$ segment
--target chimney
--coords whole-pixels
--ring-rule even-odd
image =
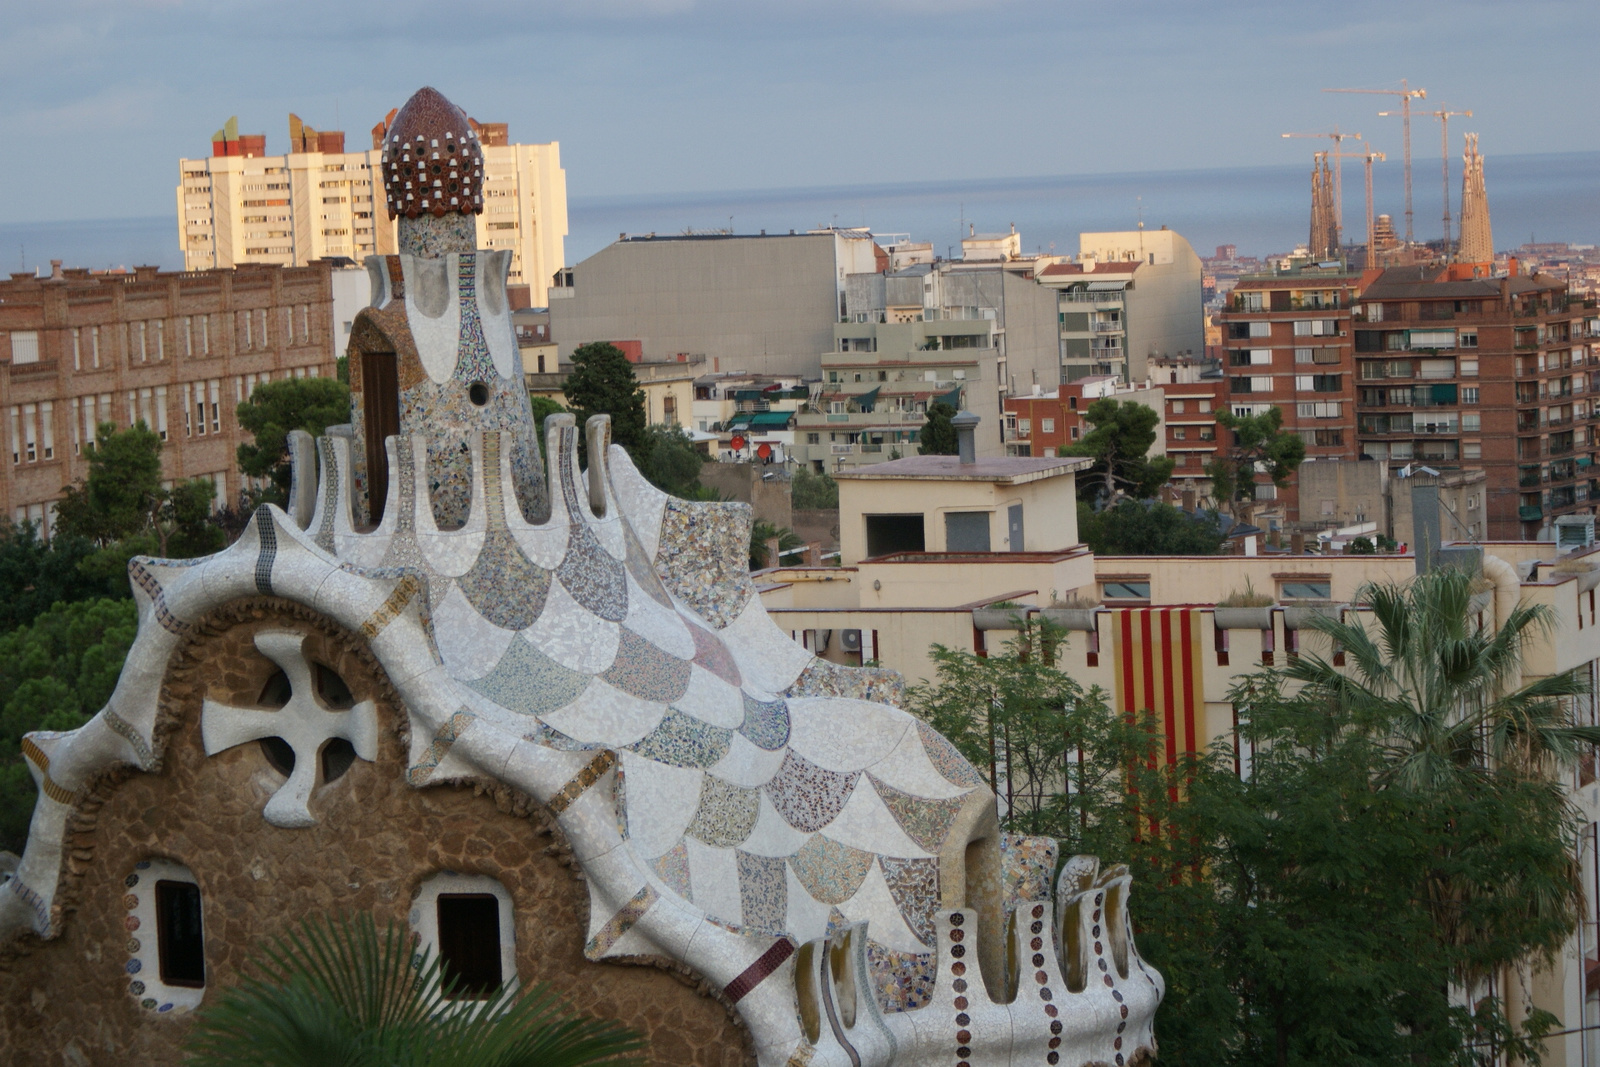
[[[980,417],[969,411],[962,411],[952,418],[951,422],[957,433],[959,461],[963,465],[970,465],[976,463],[975,444],[975,431],[980,421]]]
[[[1182,491],[1181,497],[1182,509],[1187,512],[1194,512],[1196,505],[1196,492],[1194,488],[1190,487],[1186,487]]]
[[[63,261],[59,259],[50,260],[51,271],[50,278],[53,280],[63,280],[63,275],[62,267]]]
[[[1299,530],[1291,532],[1291,554],[1297,556],[1301,556],[1305,554],[1305,534]]]

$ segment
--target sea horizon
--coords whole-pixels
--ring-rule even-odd
[[[832,226],[868,228],[877,235],[906,234],[911,240],[931,242],[940,255],[955,256],[963,233],[1018,231],[1024,253],[1073,254],[1079,232],[1169,227],[1184,236],[1200,256],[1210,256],[1218,245],[1235,244],[1241,255],[1262,256],[1289,251],[1308,238],[1310,165],[1286,165],[973,179],[596,196],[569,195],[565,260],[573,266],[624,234],[731,231],[742,234],[800,232]],[[1600,151],[1494,156],[1485,162],[1491,220],[1497,249],[1514,249],[1530,239],[1600,245]],[[10,270],[37,272],[55,258],[69,266],[101,269],[154,264],[171,271],[182,267],[174,216],[0,222],[0,260]],[[1442,236],[1441,176],[1438,160],[1419,156],[1413,166],[1415,236],[1422,241]],[[1397,163],[1374,168],[1374,212],[1392,215],[1397,231],[1404,231],[1401,169]],[[1364,240],[1364,183],[1361,165],[1347,162],[1344,177],[1344,230],[1347,241]],[[1459,211],[1459,160],[1452,167],[1452,213]]]

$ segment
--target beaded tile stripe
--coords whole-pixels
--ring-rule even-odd
[[[552,796],[546,807],[556,816],[563,813],[585,792],[590,788],[609,770],[615,765],[617,757],[612,750],[602,750],[583,769]]]

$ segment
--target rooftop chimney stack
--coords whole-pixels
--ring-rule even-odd
[[[970,465],[976,463],[975,429],[981,421],[980,417],[969,411],[961,411],[950,420],[957,433],[959,461],[961,465]]]

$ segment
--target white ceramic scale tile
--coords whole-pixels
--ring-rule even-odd
[[[837,816],[820,831],[832,840],[868,852],[898,858],[926,858],[932,855],[914,842],[901,828],[899,823],[866,779],[862,777]]]
[[[791,718],[790,747],[810,761],[829,770],[844,772],[859,770],[877,762],[890,753],[908,733],[915,737],[914,721],[909,714],[886,705],[847,699],[791,698],[788,702]]]
[[[658,553],[661,522],[669,496],[644,479],[638,472],[625,449],[613,444],[608,452],[612,486],[619,500],[619,504],[649,558],[653,560]]]
[[[742,691],[698,666],[691,666],[688,690],[675,704],[680,710],[702,721],[726,728],[736,729],[743,725],[745,716],[744,699]]]
[[[628,815],[629,838],[638,854],[648,859],[659,857],[679,842],[697,810],[703,772],[697,769],[674,767],[640,757],[630,752],[620,753],[624,773]]]
[[[668,706],[629,695],[599,679],[593,679],[577,698],[559,709],[543,713],[540,718],[551,727],[578,741],[599,743],[611,746],[624,746],[638,741],[652,732],[660,724]]]
[[[795,855],[812,835],[794,828],[778,812],[764,792],[760,796],[760,806],[756,822],[746,839],[739,847],[742,851],[756,855],[775,858],[786,858]]]
[[[732,653],[741,670],[747,688],[777,694],[787,689],[810,663],[814,657],[773,624],[758,597],[753,599],[729,625],[717,633]]]
[[[521,635],[541,652],[568,669],[588,674],[599,674],[610,667],[615,658],[620,638],[620,625],[600,618],[578,604],[559,582],[552,582],[545,605],[538,620]]]
[[[929,759],[918,730],[914,728],[905,731],[897,745],[888,753],[865,768],[868,772],[902,792],[932,799],[945,799],[964,795],[971,792],[972,787],[954,784],[937,771]]]
[[[708,769],[719,777],[743,788],[757,788],[767,783],[776,775],[786,756],[786,749],[780,748],[772,752],[758,747],[736,732],[731,738],[729,750],[725,756]]]
[[[690,837],[685,839],[692,887],[695,904],[710,916],[737,925],[742,919],[740,888],[736,854],[733,849],[711,847]]]
[[[681,616],[663,606],[640,589],[630,576],[628,583],[628,613],[625,624],[664,651],[680,659],[692,660],[696,653],[696,643]]]
[[[792,867],[786,867],[785,874],[787,893],[787,930],[801,943],[826,935],[831,906],[815,900],[796,877]]]
[[[920,953],[928,951],[928,947],[920,941],[906,923],[895,902],[878,864],[874,863],[854,895],[838,906],[839,912],[853,922],[865,921],[869,923],[868,932],[871,939],[890,949],[903,952]]]
[[[474,679],[489,674],[499,662],[511,641],[519,639],[518,635],[490,624],[472,606],[454,583],[450,583],[444,597],[432,606],[432,619],[436,645],[447,670],[458,679]]]

